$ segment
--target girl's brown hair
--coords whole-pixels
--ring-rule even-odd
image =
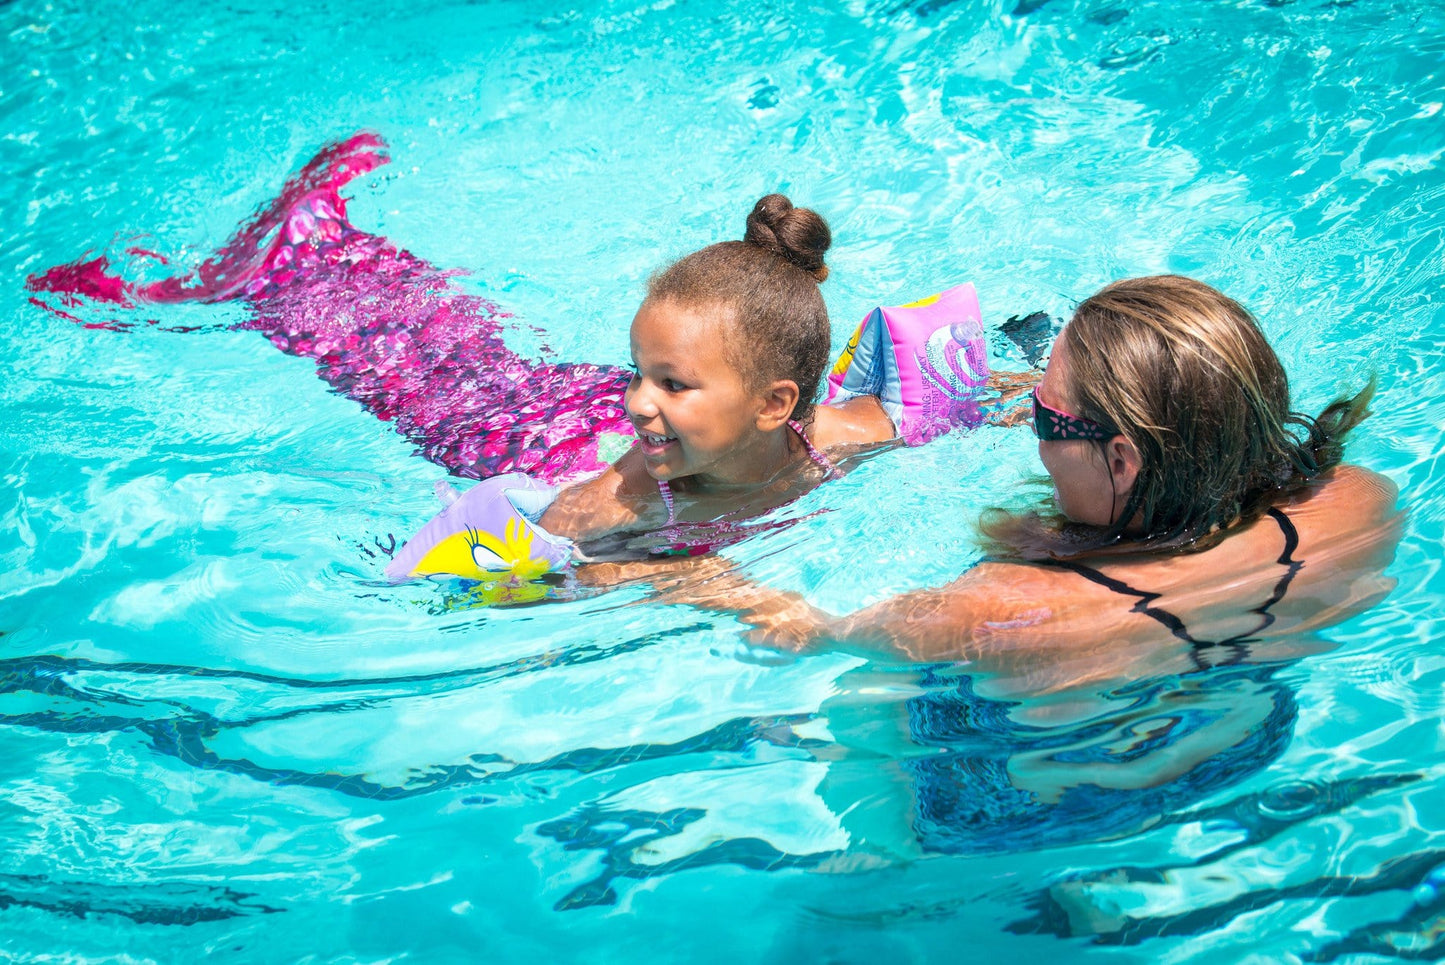
[[[831,331],[819,285],[829,274],[823,258],[832,241],[827,221],[811,210],[795,208],[785,196],[773,193],[759,200],[749,215],[744,240],[715,244],[682,258],[650,279],[647,300],[672,300],[691,306],[713,305],[729,313],[732,331],[727,334],[724,349],[729,360],[751,385],[762,386],[780,378],[795,381],[801,394],[791,417],[802,421],[810,417],[828,359]]]
[[[1027,556],[1079,554],[1119,543],[1136,515],[1142,522],[1142,534],[1127,547],[1207,547],[1230,527],[1252,518],[1342,460],[1344,436],[1366,417],[1374,381],[1354,397],[1338,399],[1315,418],[1291,410],[1287,375],[1252,315],[1238,303],[1206,284],[1182,276],[1164,275],[1115,282],[1081,303],[1060,337],[1067,344],[1072,398],[1077,415],[1114,428],[1138,448],[1142,465],[1121,517],[1109,527],[1092,527],[1041,514],[1018,516],[995,511],[984,521],[985,534]]]

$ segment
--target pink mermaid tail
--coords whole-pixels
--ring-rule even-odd
[[[254,316],[234,327],[259,331],[286,353],[312,359],[328,385],[394,425],[427,458],[459,476],[479,479],[516,470],[553,482],[600,471],[633,440],[633,432],[622,404],[629,373],[617,367],[536,361],[519,356],[503,343],[499,320],[508,316],[487,300],[461,292],[449,282],[451,276],[380,237],[360,231],[348,222],[340,187],[387,162],[381,138],[366,133],[326,146],[287,183],[277,198],[240,226],[227,244],[192,273],[151,283],[127,282],[104,256],[59,266],[28,278],[27,287],[72,308],[85,299],[128,307],[149,303],[247,301]],[[35,302],[67,318],[72,316],[37,298]]]

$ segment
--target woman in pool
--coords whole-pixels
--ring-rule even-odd
[[[748,587],[733,573],[715,572],[711,581],[674,590],[679,598],[739,611],[771,641],[801,647],[826,641],[886,649],[916,660],[985,659],[1045,670],[1042,652],[1056,655],[1060,680],[1109,673],[1140,658],[1130,641],[1167,642],[1152,655],[1184,668],[1238,661],[1261,639],[1328,626],[1377,602],[1393,585],[1380,573],[1392,557],[1401,527],[1394,486],[1375,472],[1341,464],[1343,437],[1364,418],[1372,388],[1330,405],[1315,419],[1292,411],[1285,372],[1249,312],[1210,286],[1177,275],[1118,281],[1083,302],[1058,338],[1033,402],[1040,457],[1054,485],[1047,512],[989,514],[983,530],[1001,552],[944,587],[908,593],[839,619],[820,613],[795,596]],[[738,602],[745,591],[753,594],[752,607]]]

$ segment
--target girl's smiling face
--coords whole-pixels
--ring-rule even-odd
[[[705,483],[737,484],[762,481],[777,469],[778,455],[772,450],[780,444],[786,457],[786,439],[772,429],[786,420],[792,403],[778,420],[771,392],[754,388],[732,362],[722,343],[736,334],[726,307],[717,304],[688,305],[667,299],[645,301],[630,326],[634,374],[626,393],[626,407],[638,437],[647,472],[658,481],[694,477]]]

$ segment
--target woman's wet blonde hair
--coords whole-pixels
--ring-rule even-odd
[[[1342,459],[1344,436],[1366,416],[1374,382],[1354,397],[1339,399],[1314,418],[1292,411],[1287,375],[1252,315],[1237,302],[1202,282],[1172,274],[1115,282],[1081,303],[1060,337],[1068,345],[1071,403],[1078,415],[1115,428],[1138,448],[1142,466],[1121,517],[1109,527],[1091,527],[1038,513],[1025,517],[996,512],[985,523],[985,534],[1028,555],[1074,555],[1121,543],[1126,526],[1137,516],[1142,520],[1142,535],[1128,541],[1127,547],[1206,547],[1232,526],[1252,519]]]

